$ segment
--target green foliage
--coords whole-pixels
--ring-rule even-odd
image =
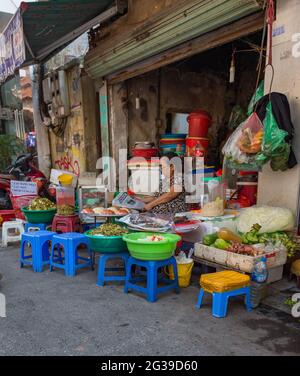
[[[23,141],[13,135],[9,135],[4,134],[0,135],[0,171],[3,170],[12,163],[13,159],[18,155],[26,152],[26,148]]]

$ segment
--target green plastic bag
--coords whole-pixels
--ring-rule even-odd
[[[264,122],[264,134],[262,146],[262,152],[256,156],[256,162],[262,165],[270,161],[270,165],[273,171],[284,171],[289,167],[287,165],[290,153],[290,144],[286,143],[285,139],[288,134],[285,130],[280,129],[274,116],[272,109],[272,104],[273,103],[269,102],[266,108],[266,116]]]
[[[266,108],[266,116],[264,122],[264,136],[262,146],[262,150],[263,154],[271,158],[280,155],[285,148],[285,143],[286,145],[285,139],[288,134],[287,132],[279,128],[273,113],[272,108],[272,104],[273,103],[269,102]]]
[[[257,89],[251,99],[249,104],[247,113],[249,117],[254,111],[254,108],[256,104],[264,95],[264,80],[262,80],[259,85]]]

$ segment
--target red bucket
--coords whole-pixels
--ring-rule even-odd
[[[200,110],[193,113],[192,113],[188,116],[187,120],[189,124],[189,137],[197,137],[206,138],[208,133],[208,130],[211,125],[212,121],[212,119],[210,115],[207,111],[203,110]]]
[[[209,145],[209,140],[208,138],[194,137],[188,137],[186,140],[186,144],[187,156],[191,157],[198,156],[202,157],[206,156]]]

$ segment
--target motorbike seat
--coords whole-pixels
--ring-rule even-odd
[[[15,178],[15,176],[7,174],[0,174],[0,180],[2,178],[3,179],[10,180],[14,180]]]

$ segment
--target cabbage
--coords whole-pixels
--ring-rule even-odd
[[[286,208],[275,207],[265,206],[255,206],[242,210],[237,220],[237,230],[242,233],[250,232],[252,226],[257,223],[262,226],[259,233],[269,233],[279,231],[290,231],[294,229],[295,221],[292,211]]]

